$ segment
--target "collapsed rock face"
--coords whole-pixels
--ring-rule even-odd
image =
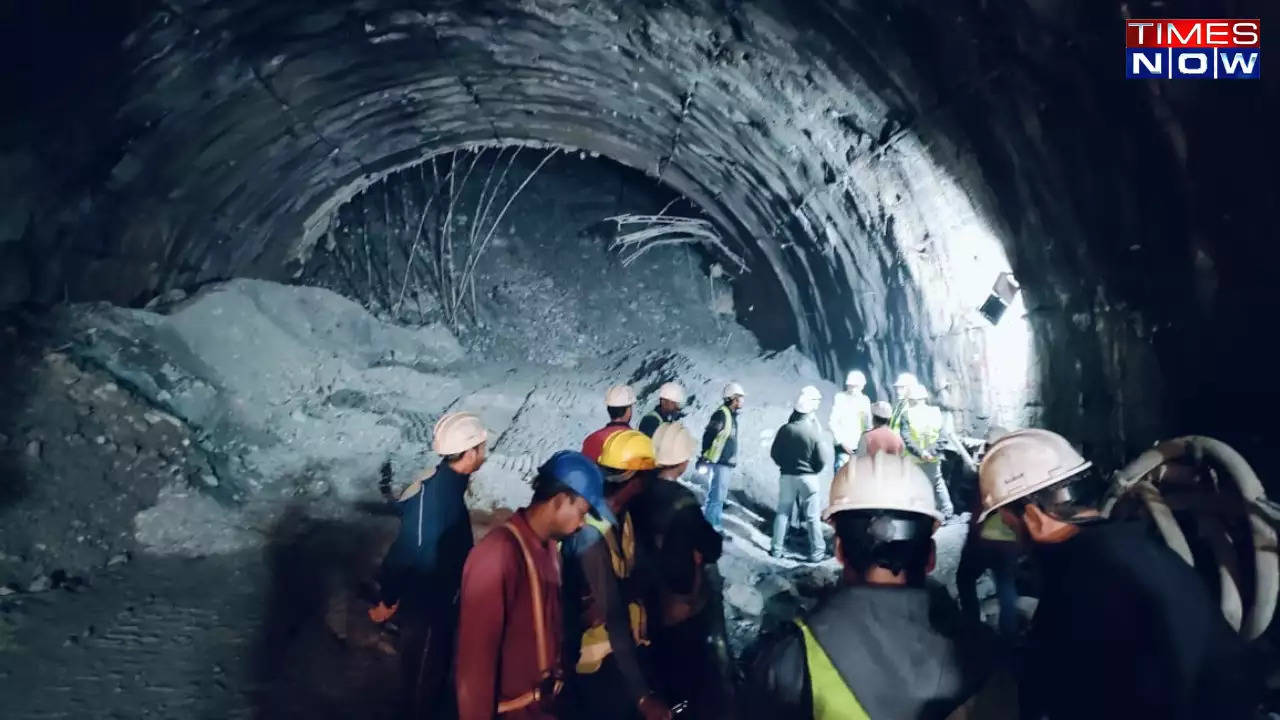
[[[740,310],[758,334],[783,347],[796,342],[830,378],[854,364],[887,369],[877,385],[901,368],[953,379],[978,397],[995,372],[974,368],[970,295],[1003,269],[1000,248],[1024,284],[1038,351],[1052,355],[1031,368],[1031,392],[1042,384],[1045,420],[1114,459],[1208,409],[1207,401],[1232,384],[1205,385],[1213,348],[1245,339],[1238,314],[1269,299],[1259,274],[1269,258],[1261,214],[1275,186],[1257,181],[1238,193],[1241,177],[1264,177],[1251,154],[1231,153],[1225,143],[1261,140],[1267,85],[1236,94],[1217,85],[1161,89],[1122,80],[1113,52],[1120,5],[1041,2],[1014,5],[826,2],[516,2],[408,8],[384,1],[335,2],[304,4],[171,2],[161,8],[36,13],[47,29],[85,21],[104,37],[82,77],[36,78],[25,88],[51,122],[20,124],[46,164],[18,150],[4,153],[5,212],[0,233],[7,301],[111,298],[134,303],[170,287],[241,274],[279,277],[293,270],[290,260],[324,235],[335,207],[382,174],[463,145],[538,142],[593,151],[660,178],[709,212],[751,262],[751,281],[737,284]],[[15,48],[54,52],[64,45],[29,33]],[[1178,403],[1162,406],[1160,391],[1173,391]],[[1178,2],[1152,12],[1178,14]]]

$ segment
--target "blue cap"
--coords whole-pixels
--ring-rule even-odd
[[[614,517],[604,497],[604,477],[597,464],[578,451],[563,450],[555,453],[538,469],[538,474],[553,479],[587,500],[597,515],[603,519],[613,522]]]

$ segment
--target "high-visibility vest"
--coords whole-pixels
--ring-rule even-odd
[[[907,400],[900,400],[894,405],[892,413],[889,428],[895,432],[900,432],[903,416],[907,407]]]
[[[634,527],[629,513],[624,513],[622,519],[622,537],[620,546],[615,537],[612,526],[608,521],[589,515],[585,518],[586,523],[600,532],[605,541],[610,553],[615,576],[621,581],[629,578],[635,569],[636,549]],[[581,637],[579,658],[575,671],[580,674],[590,674],[598,671],[604,660],[613,652],[604,619],[585,629]],[[633,640],[638,647],[650,645],[647,635],[647,615],[644,604],[638,600],[628,601],[628,617]]]
[[[721,405],[716,412],[722,413],[724,417],[723,427],[720,432],[716,435],[708,449],[703,454],[703,459],[712,463],[719,463],[726,445],[733,434],[734,415],[727,405]]]
[[[940,438],[943,420],[940,409],[934,406],[926,405],[909,406],[904,412],[908,426],[909,437],[913,445],[923,451],[936,445]]]
[[[810,680],[813,712],[813,720],[871,720],[869,715],[845,682],[812,632],[802,620],[796,618],[795,623],[800,628],[804,640],[806,660]]]

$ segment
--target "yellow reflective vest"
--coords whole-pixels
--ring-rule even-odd
[[[870,717],[843,679],[818,641],[806,624],[800,618],[794,621],[802,632],[811,688],[813,715],[813,720],[870,720]]]
[[[619,581],[628,579],[634,571],[636,559],[636,546],[634,528],[630,514],[625,512],[622,516],[621,545],[615,535],[613,527],[608,521],[589,515],[585,518],[586,523],[600,532],[609,550],[615,575]],[[585,629],[581,637],[579,659],[575,669],[578,674],[596,673],[613,650],[603,618],[597,623]],[[647,635],[647,615],[644,604],[638,600],[628,600],[628,617],[633,640],[638,647],[650,645]]]
[[[935,406],[921,404],[907,407],[903,413],[906,420],[909,440],[915,447],[925,451],[935,446],[940,439],[943,422],[941,410]]]

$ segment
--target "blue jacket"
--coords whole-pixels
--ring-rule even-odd
[[[470,476],[458,474],[443,461],[431,477],[423,481],[418,492],[399,501],[396,506],[401,518],[400,531],[384,559],[381,583],[384,603],[392,604],[408,593],[421,593],[424,599],[451,603],[459,591],[464,562],[473,545],[473,537],[464,497]]]

